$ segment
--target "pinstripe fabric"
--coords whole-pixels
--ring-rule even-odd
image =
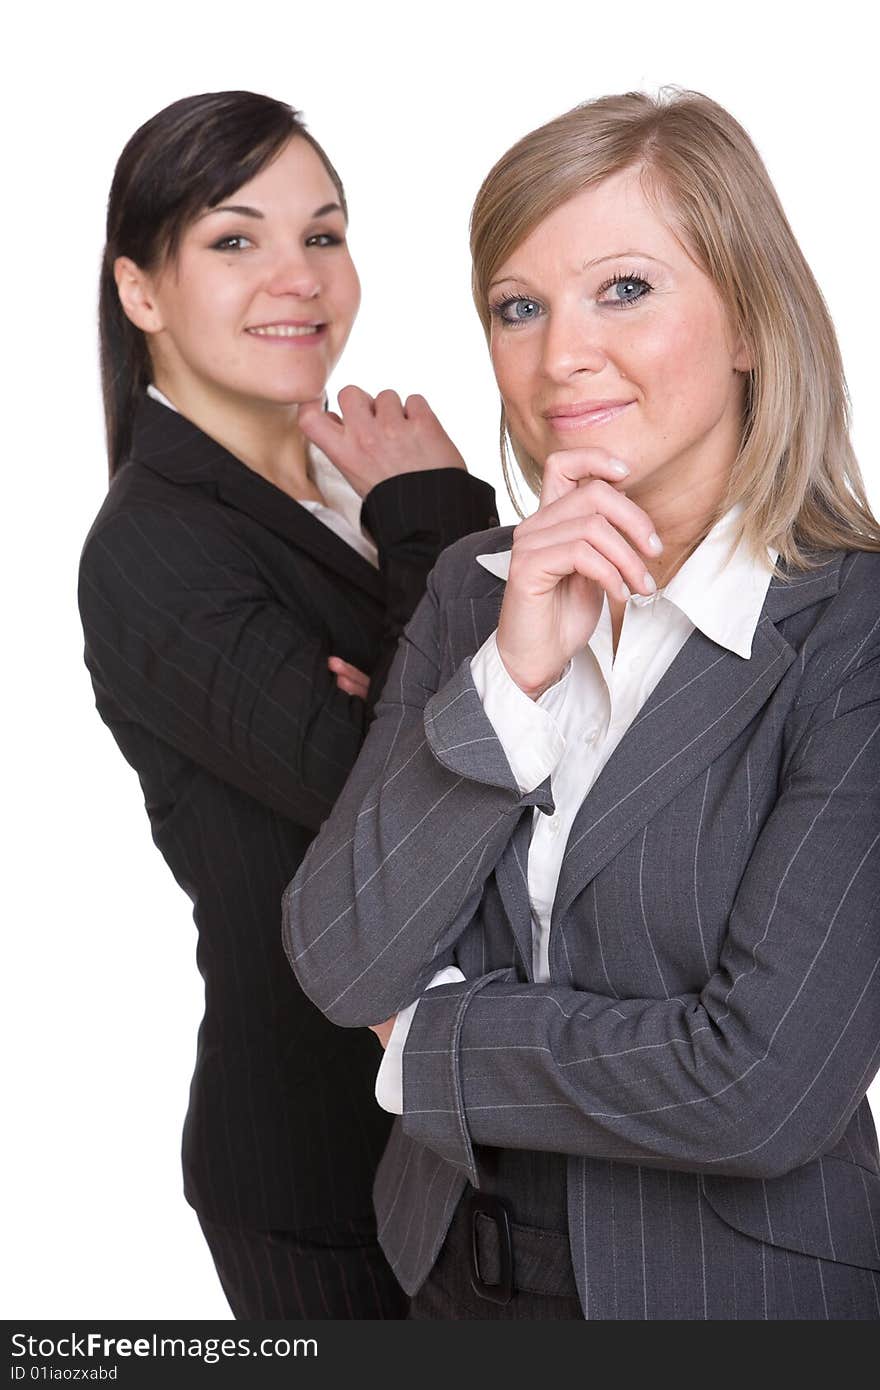
[[[587,1317],[611,1320],[876,1320],[880,1315],[880,1284],[874,1271],[824,1260],[747,1237],[720,1219],[699,1188],[699,1180],[678,1172],[659,1173],[613,1163],[608,1165],[608,1210],[612,1231],[609,1265],[602,1270],[595,1260]],[[411,1302],[410,1319],[478,1320],[573,1320],[585,1317],[579,1300],[516,1292],[508,1305],[499,1306],[480,1298],[471,1288],[467,1250],[470,1234],[462,1206],[456,1213],[435,1265]],[[631,1209],[633,1220],[623,1219]]]
[[[319,1228],[303,1231],[256,1231],[222,1225],[198,1218],[232,1312],[240,1320],[307,1319],[402,1319],[407,1316],[409,1301],[395,1279],[375,1240],[375,1223],[371,1220],[341,1222],[326,1229]]]
[[[154,839],[193,904],[206,1001],[182,1146],[186,1195],[204,1219],[225,1226],[277,1232],[338,1227],[342,1244],[350,1222],[373,1219],[370,1184],[388,1132],[388,1119],[375,1106],[372,1091],[380,1050],[372,1033],[337,1030],[303,995],[287,966],[279,938],[280,894],[342,786],[360,747],[373,707],[340,692],[325,660],[332,652],[373,674],[373,692],[380,688],[400,632],[423,591],[426,574],[442,546],[490,521],[494,499],[489,486],[455,469],[407,475],[382,482],[367,497],[362,516],[380,551],[379,572],[298,504],[233,458],[183,417],[146,399],[136,421],[132,459],[118,473],[85,544],[80,571],[80,606],[97,708],[141,781]]]
[[[477,553],[510,546],[508,529],[458,543],[442,556],[403,642],[363,752],[336,806],[285,895],[285,949],[305,991],[333,1021],[351,1026],[388,1017],[419,995],[440,964],[456,963],[467,978],[424,994],[403,1054],[404,1107],[380,1166],[375,1192],[382,1244],[405,1289],[418,1290],[437,1257],[466,1179],[510,1197],[517,1221],[550,1227],[565,1211],[584,1316],[715,1318],[727,1276],[776,1280],[766,1295],[767,1317],[876,1317],[880,1183],[877,1143],[865,1093],[880,1059],[880,718],[880,556],[838,551],[808,574],[771,582],[748,661],[694,631],[630,727],[578,812],[567,844],[551,921],[548,984],[531,981],[531,920],[524,879],[532,805],[552,811],[551,782],[522,797],[470,679],[469,658],[496,625],[503,587],[473,561]],[[735,1316],[755,1316],[744,1294]]]

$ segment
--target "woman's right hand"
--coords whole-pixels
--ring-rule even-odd
[[[339,391],[338,400],[341,414],[324,410],[317,401],[305,402],[298,411],[298,423],[304,435],[326,454],[362,498],[382,480],[404,473],[444,468],[467,469],[464,460],[424,398],[418,395],[410,395],[404,404],[393,390],[382,391],[374,398],[360,388],[350,385]]]
[[[497,650],[510,676],[530,698],[536,699],[560,677],[573,653],[587,642],[600,618],[604,590],[612,600],[625,601],[631,592],[654,593],[656,586],[644,559],[658,557],[663,548],[648,514],[618,490],[629,469],[600,448],[584,448],[555,452],[547,457],[538,510],[515,527],[509,572],[496,635]]]
[[[328,667],[333,674],[339,689],[346,693],[366,701],[369,691],[370,679],[368,675],[359,669],[337,656],[329,656],[327,663]]]

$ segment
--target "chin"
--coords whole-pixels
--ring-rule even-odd
[[[326,379],[321,377],[312,382],[283,383],[273,387],[267,387],[266,383],[262,382],[259,390],[254,392],[254,396],[268,404],[280,407],[291,407],[322,398],[326,390]]]

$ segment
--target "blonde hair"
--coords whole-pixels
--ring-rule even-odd
[[[747,386],[741,446],[722,499],[710,525],[738,501],[744,504],[738,532],[757,555],[772,544],[790,569],[809,569],[833,549],[880,550],[880,526],[872,513],[849,437],[849,403],[840,352],[829,311],[795,238],[760,156],[743,128],[725,109],[701,93],[665,88],[657,98],[634,92],[585,102],[523,137],[492,168],[479,190],[470,219],[474,301],[488,340],[490,333],[488,289],[496,270],[546,216],[582,189],[627,168],[639,168],[646,195],[674,215],[678,232],[721,296],[734,334],[746,343],[753,365]],[[540,491],[541,469],[510,433],[502,404],[501,447],[505,482],[518,513],[523,514],[512,484],[509,447],[531,492]]]

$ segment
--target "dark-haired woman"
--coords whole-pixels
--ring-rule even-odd
[[[198,1215],[236,1318],[404,1317],[407,1304],[376,1242],[370,1187],[390,1122],[372,1095],[381,1048],[369,1030],[337,1030],[302,994],[286,965],[280,941],[280,897],[353,765],[402,627],[422,594],[428,570],[445,544],[493,523],[492,489],[472,477],[424,400],[345,388],[338,417],[321,409],[328,375],[342,352],[358,306],[360,286],[346,244],[346,206],[342,185],[325,155],[288,106],[250,93],[219,93],[180,100],[140,127],[120,156],[110,194],[100,313],[111,486],[83,549],[79,602],[97,707],[141,781],[155,842],[193,903],[206,1000],[183,1142],[185,1193]]]

